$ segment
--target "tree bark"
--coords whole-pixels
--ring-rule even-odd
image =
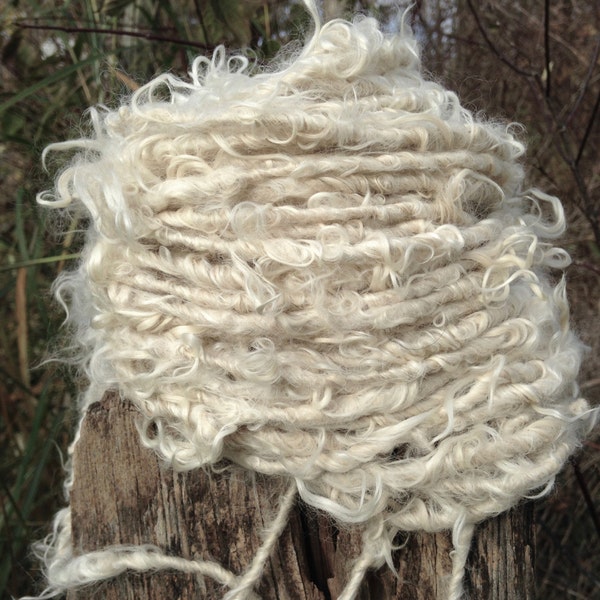
[[[275,479],[248,474],[233,466],[218,475],[199,470],[181,474],[162,467],[153,452],[141,446],[135,424],[136,412],[133,406],[107,394],[103,401],[89,408],[74,455],[74,485],[71,495],[73,545],[80,552],[93,551],[114,544],[156,544],[170,554],[186,558],[215,560],[238,575],[243,572],[261,544],[260,532],[273,519],[282,490]],[[360,553],[361,533],[353,528],[339,530],[330,519],[298,501],[288,524],[265,569],[257,594],[265,600],[335,600],[343,588],[350,562]],[[464,581],[471,600],[534,600],[534,533],[531,507],[527,504],[478,527]],[[444,600],[450,571],[451,542],[448,534],[413,533],[394,555],[397,577],[387,566],[368,575],[362,588],[361,600]],[[95,597],[110,600],[191,600],[220,598],[226,590],[210,579],[164,571],[148,574],[127,574],[92,587],[69,593],[68,600],[90,600]]]

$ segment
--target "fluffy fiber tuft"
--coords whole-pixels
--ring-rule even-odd
[[[453,529],[457,548],[449,598],[458,598],[473,525],[551,487],[553,478],[593,423],[595,414],[579,396],[576,382],[582,348],[569,329],[564,281],[550,281],[547,269],[567,266],[568,255],[551,244],[566,227],[559,201],[538,191],[523,191],[522,145],[507,128],[478,121],[448,90],[422,76],[416,42],[409,34],[384,34],[372,18],[337,20],[321,26],[295,59],[277,71],[250,76],[248,60],[220,51],[194,62],[189,83],[164,74],[141,89],[117,111],[94,111],[95,137],[74,143],[84,150],[58,178],[55,191],[39,200],[56,207],[83,205],[90,218],[88,238],[78,270],[63,279],[58,290],[70,297],[90,384],[81,411],[112,389],[134,402],[143,416],[142,440],[177,470],[193,469],[227,459],[246,468],[288,480],[304,501],[346,523],[363,523],[366,549],[356,563],[343,599],[354,598],[366,569],[389,562],[395,531]],[[68,511],[59,518],[56,543],[50,545],[50,594],[94,578],[83,568],[66,578]],[[152,550],[112,549],[125,568],[159,568]],[[234,589],[226,598],[246,598],[261,567],[244,580],[216,571],[212,574]],[[151,567],[133,565],[137,551]]]

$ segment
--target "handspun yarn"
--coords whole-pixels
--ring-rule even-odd
[[[110,388],[135,403],[143,418],[141,440],[178,471],[226,461],[288,481],[290,487],[263,548],[245,575],[238,577],[218,565],[166,556],[156,548],[119,547],[76,557],[71,546],[69,508],[57,515],[55,536],[45,546],[49,597],[75,585],[115,575],[126,569],[173,568],[210,575],[230,587],[227,599],[253,597],[252,589],[297,495],[342,522],[363,524],[365,543],[341,598],[354,599],[366,570],[390,561],[396,531],[452,529],[455,549],[448,598],[460,598],[462,574],[474,525],[515,505],[523,498],[549,491],[558,471],[592,425],[596,414],[580,396],[576,382],[582,348],[570,329],[564,279],[553,279],[548,271],[568,265],[568,254],[551,243],[565,231],[560,201],[537,190],[524,190],[523,145],[507,126],[484,122],[461,106],[456,95],[422,76],[416,40],[407,32],[385,34],[373,18],[317,23],[314,35],[293,59],[270,71],[252,74],[248,59],[221,50],[193,62],[190,83],[165,74],[140,89],[119,109],[93,111],[94,137],[57,146],[82,150],[40,201],[55,207],[83,206],[90,218],[87,239],[79,269],[60,279],[59,295],[67,295],[90,385],[82,400],[82,414]]]

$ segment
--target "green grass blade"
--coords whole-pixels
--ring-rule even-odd
[[[101,54],[96,54],[75,64],[64,67],[58,71],[46,77],[32,85],[22,90],[7,100],[0,104],[0,115],[6,110],[16,104],[37,93],[51,85],[64,79],[75,73],[81,68],[96,62],[101,58]]]
[[[54,263],[64,261],[76,260],[80,257],[80,253],[73,253],[69,254],[41,257],[33,259],[16,262],[12,264],[0,266],[0,272],[5,272],[21,268],[32,267],[44,264]]]

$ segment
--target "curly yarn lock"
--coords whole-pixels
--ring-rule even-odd
[[[58,178],[54,194],[42,194],[39,201],[55,207],[82,204],[90,216],[88,238],[78,270],[63,278],[57,289],[69,293],[90,385],[82,400],[82,412],[111,388],[135,403],[143,417],[142,440],[178,471],[226,461],[289,481],[289,489],[262,549],[246,573],[238,577],[217,564],[166,556],[156,548],[122,547],[75,557],[69,541],[70,515],[67,508],[57,516],[55,535],[45,547],[49,586],[41,598],[130,569],[171,568],[208,575],[230,587],[226,599],[249,598],[296,497],[346,523],[362,524],[365,542],[341,598],[355,599],[365,571],[390,561],[396,531],[453,529],[453,568],[448,598],[462,596],[462,574],[474,525],[513,506],[523,498],[548,491],[557,472],[591,426],[596,415],[579,396],[576,380],[582,348],[570,330],[564,280],[552,281],[547,270],[567,266],[569,255],[551,244],[566,227],[559,201],[537,190],[524,191],[523,147],[508,127],[482,122],[461,106],[456,95],[422,76],[416,42],[408,33],[384,34],[372,18],[320,24],[300,54],[277,70],[251,75],[248,60],[220,50],[193,63],[190,84],[165,74],[148,84],[117,110],[96,110],[93,139],[62,144],[84,150]]]

